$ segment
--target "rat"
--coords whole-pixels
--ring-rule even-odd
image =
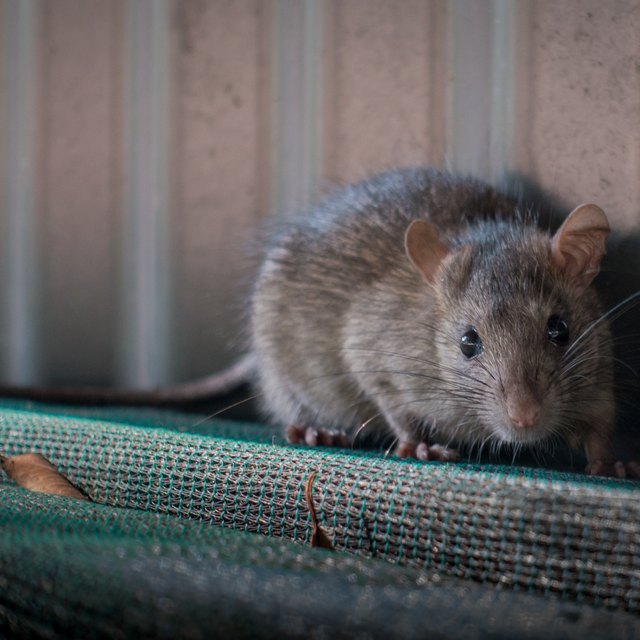
[[[640,477],[640,464],[616,461],[612,446],[615,423],[612,341],[609,323],[591,284],[599,270],[610,228],[605,213],[593,203],[577,206],[553,235],[538,226],[536,216],[493,187],[478,180],[423,166],[388,171],[336,191],[302,219],[289,223],[271,237],[256,278],[249,305],[248,353],[234,368],[198,381],[155,391],[35,388],[0,388],[0,393],[44,400],[116,404],[177,404],[210,398],[252,378],[265,416],[283,426],[291,443],[349,446],[362,432],[379,438],[393,437],[397,456],[431,460],[457,460],[460,447],[539,447],[559,439],[585,451],[588,474]]]
[[[317,207],[310,216],[290,225],[273,239],[256,280],[250,311],[250,340],[264,412],[274,421],[285,425],[288,441],[343,446],[364,430],[395,438],[397,456],[444,460],[457,460],[459,447],[533,447],[559,439],[585,450],[588,474],[640,477],[640,465],[616,461],[611,444],[615,425],[611,329],[591,283],[598,273],[610,228],[605,213],[593,203],[577,206],[553,235],[537,226],[534,214],[523,210],[511,199],[484,182],[423,167],[385,172],[339,191]]]

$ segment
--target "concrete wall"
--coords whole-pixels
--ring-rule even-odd
[[[610,214],[632,284],[640,271],[635,242],[640,216],[640,1],[630,0],[101,0],[0,0],[0,368],[4,381],[152,385],[188,378],[223,367],[238,352],[239,316],[252,274],[251,242],[262,222],[272,215],[296,215],[331,183],[348,181],[385,167],[424,162],[470,172],[526,190],[540,190],[566,210],[583,201],[596,201]]]

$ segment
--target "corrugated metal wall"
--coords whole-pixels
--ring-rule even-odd
[[[424,161],[498,180],[518,177],[539,186],[568,207],[593,200],[605,208],[617,228],[628,232],[640,223],[640,2],[633,0],[94,0],[0,0],[0,367],[4,381],[152,385],[193,377],[222,367],[237,353],[239,314],[252,276],[251,240],[269,215],[295,215],[330,182],[352,180],[382,168]]]

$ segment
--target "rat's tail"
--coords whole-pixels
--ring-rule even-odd
[[[44,386],[0,386],[0,397],[26,399],[35,401],[70,404],[93,405],[154,406],[184,405],[212,400],[229,394],[251,381],[255,367],[255,356],[250,352],[223,371],[206,377],[168,387],[151,390],[131,390],[119,388],[106,388],[79,386],[48,387]]]

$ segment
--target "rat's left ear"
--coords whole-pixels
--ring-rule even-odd
[[[550,248],[551,260],[564,274],[582,288],[586,288],[599,272],[600,263],[605,253],[605,241],[610,229],[606,215],[598,206],[591,204],[583,204],[573,210],[555,234],[551,240]]]
[[[414,220],[407,229],[405,235],[405,250],[408,257],[425,282],[433,283],[439,267],[442,261],[449,253],[449,249],[440,241],[436,228],[430,223],[425,220]]]

